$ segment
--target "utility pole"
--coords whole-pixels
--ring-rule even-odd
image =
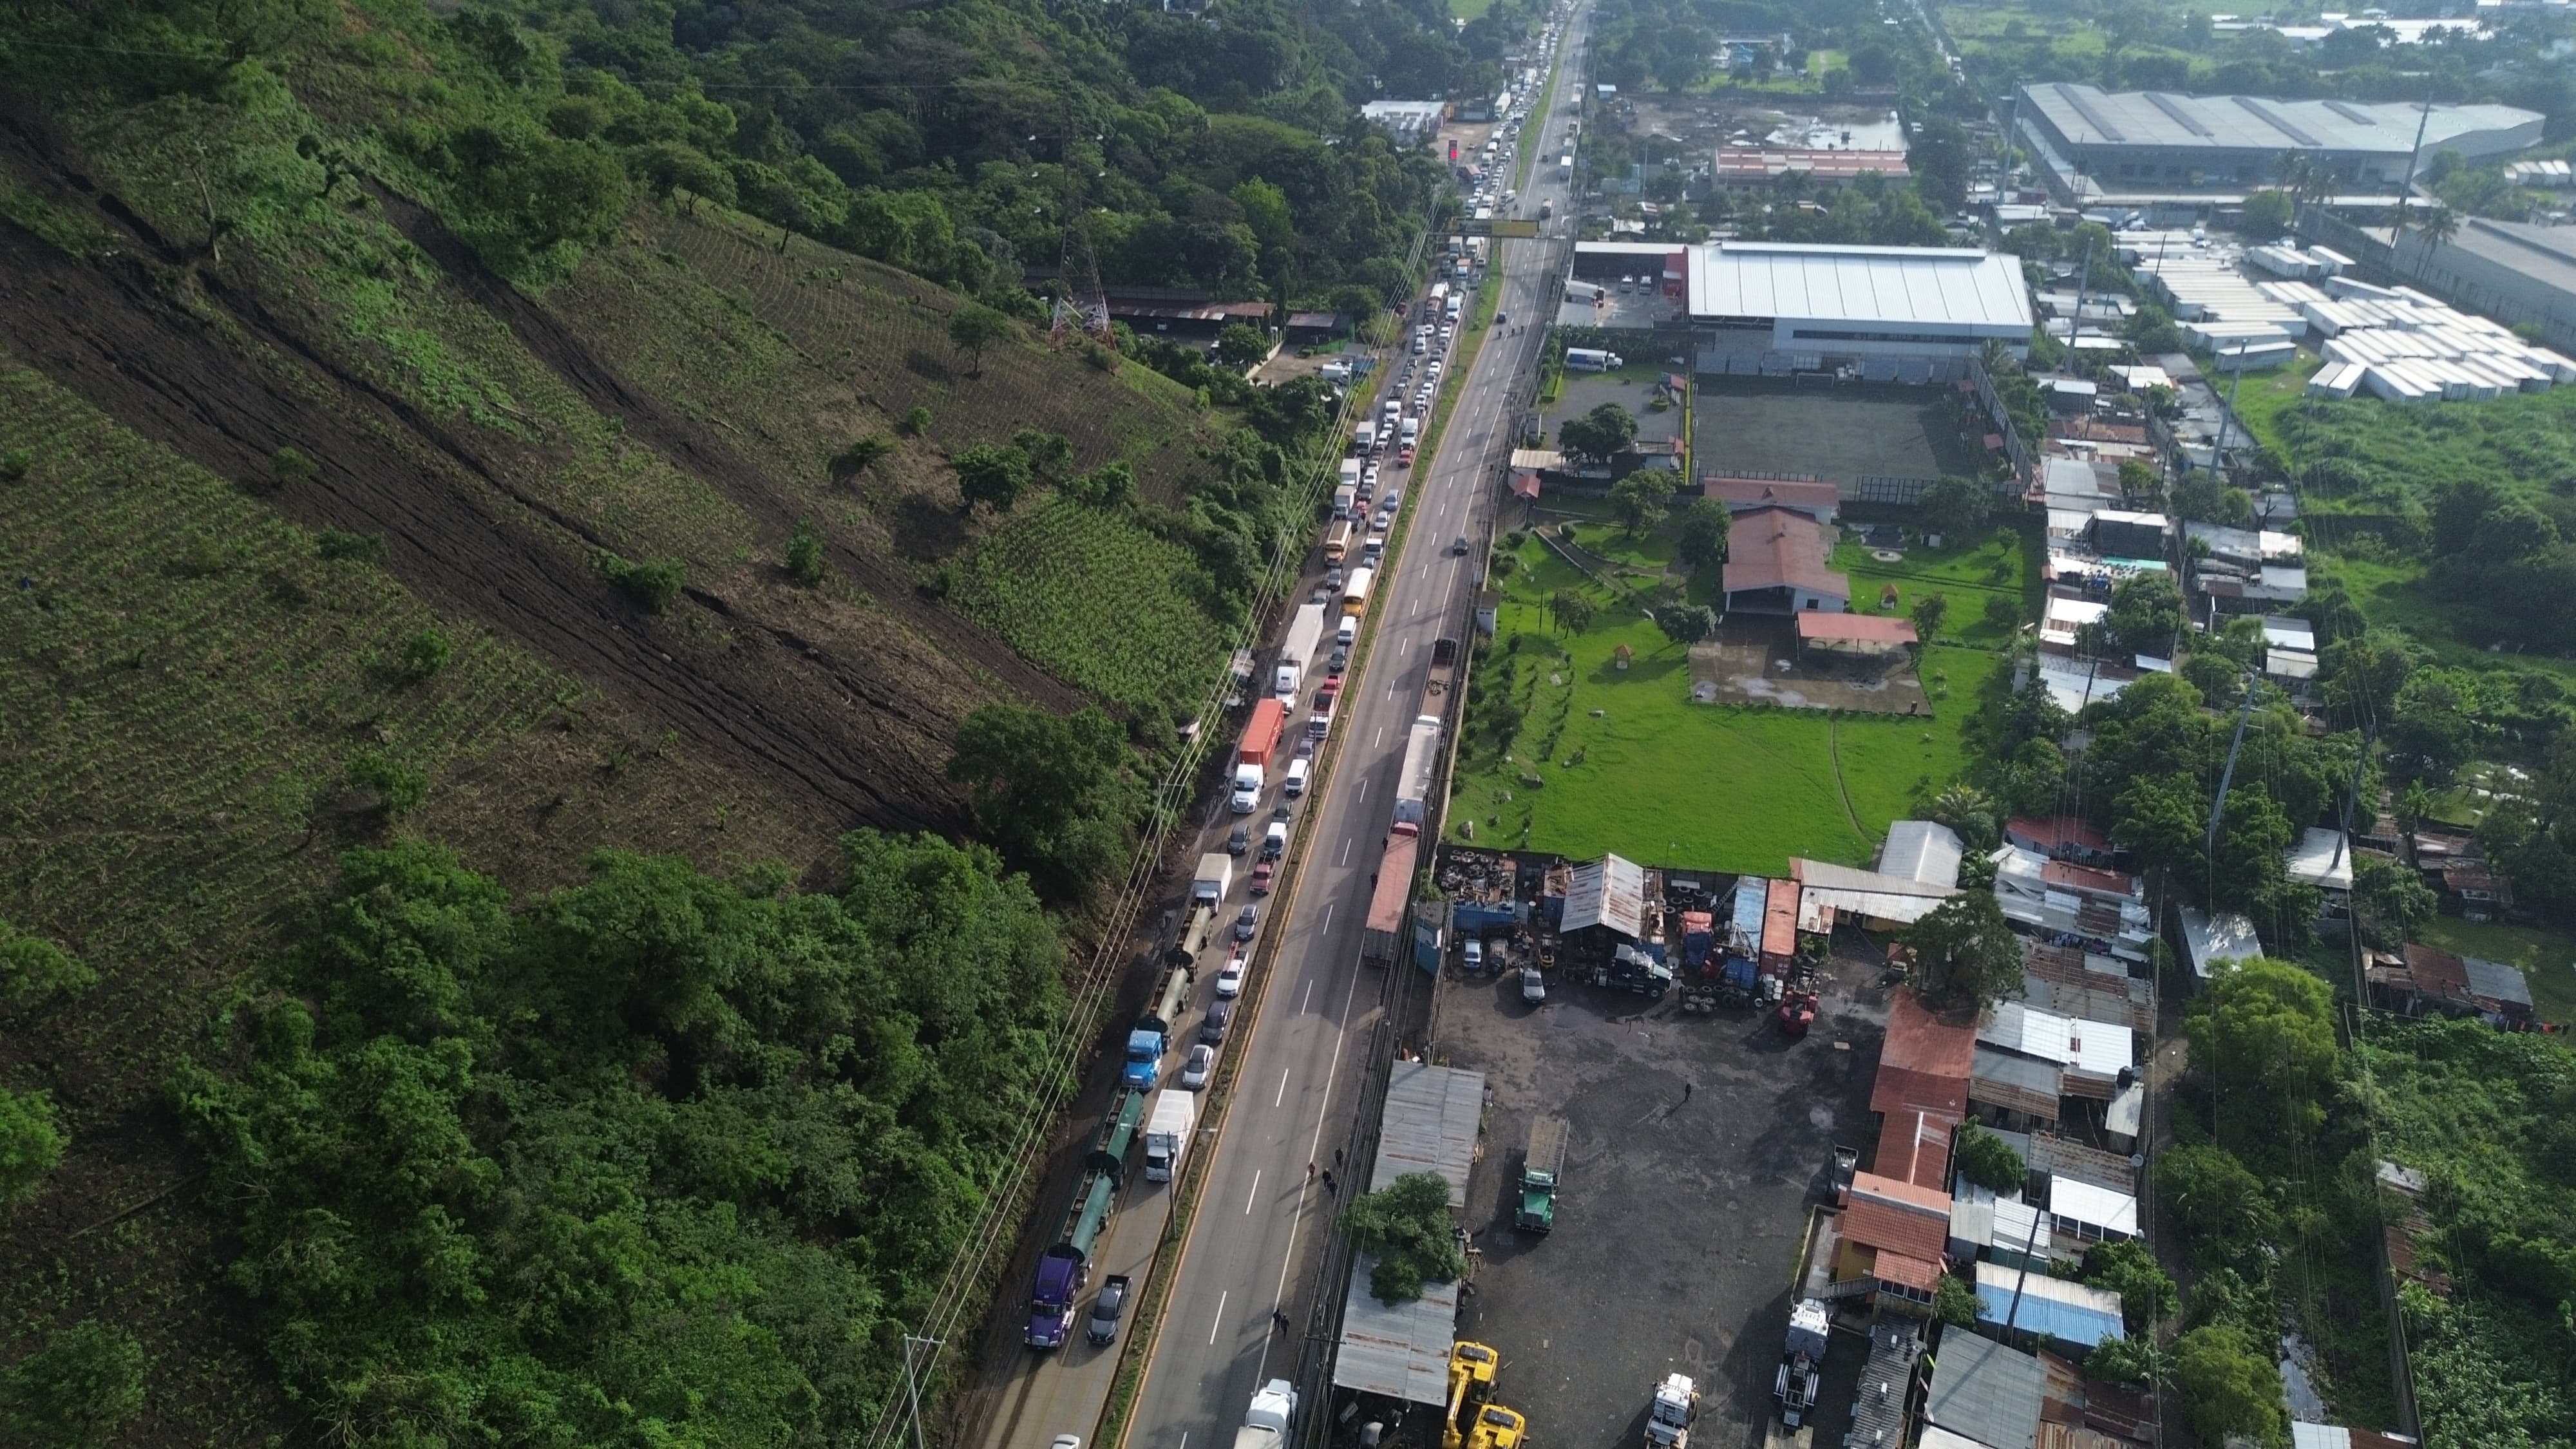
[[[909,1409],[916,1449],[926,1449],[923,1433],[914,1358],[915,1345],[926,1347],[935,1355],[941,1344],[941,1340],[907,1334],[903,1339]]]
[[[2205,835],[2205,908],[2215,913],[2214,892],[2215,888],[2214,845],[2223,817],[2224,806],[2232,783],[2232,777],[2254,700],[2254,687],[2257,677],[2251,670],[2242,677],[2246,692]]]

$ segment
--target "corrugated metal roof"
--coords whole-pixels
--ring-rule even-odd
[[[2051,1012],[2034,1009],[2016,1001],[1997,1005],[1988,1021],[1981,1025],[1977,1036],[1980,1043],[2060,1065],[2065,1068],[2107,1078],[2134,1064],[2132,1032],[2125,1026],[2083,1021]]]
[[[1605,855],[1600,861],[1577,864],[1571,871],[1560,927],[1560,934],[1602,925],[1632,939],[1643,938],[1646,913],[1644,868],[1615,855]]]
[[[2036,1356],[1970,1333],[1955,1330],[1945,1333],[1934,1363],[1925,1401],[1925,1421],[1992,1449],[2032,1449],[2037,1435],[2045,1373]]]
[[[1955,832],[1937,822],[1922,820],[1899,820],[1891,823],[1879,859],[1879,873],[1933,885],[1955,886],[1964,852],[1963,844]]]
[[[1885,1252],[1938,1262],[1946,1250],[1949,1212],[1949,1195],[1873,1173],[1857,1174],[1840,1230],[1844,1240]]]
[[[2125,1156],[2099,1149],[2056,1133],[2033,1132],[2025,1156],[2030,1167],[2060,1179],[2073,1179],[2116,1191],[2129,1192],[2135,1189],[2137,1174]]]
[[[1381,1303],[1368,1290],[1375,1256],[1360,1252],[1354,1256],[1333,1372],[1334,1386],[1437,1408],[1446,1407],[1448,1361],[1456,1335],[1458,1283],[1426,1283],[1421,1298],[1392,1306]]]
[[[2049,1211],[2060,1223],[2073,1223],[2125,1237],[2137,1235],[2137,1202],[2131,1194],[2071,1177],[2057,1177],[2050,1180]]]
[[[2048,1122],[2057,1121],[2063,1088],[2061,1070],[2056,1064],[2027,1058],[1982,1045],[1975,1054],[1969,1091],[1972,1102],[2021,1113]]]
[[[1989,1261],[1975,1265],[1976,1287],[1980,1302],[1980,1320],[2088,1348],[2105,1338],[2124,1336],[2121,1300],[2116,1293],[2034,1271],[2026,1272]],[[2016,1288],[2021,1292],[2018,1306],[2013,1302]]]
[[[1908,1319],[1884,1319],[1870,1328],[1871,1349],[1861,1374],[1852,1413],[1851,1443],[1862,1445],[1894,1445],[1901,1444],[1914,1369],[1923,1349],[1920,1326]]]
[[[2490,1001],[2529,1008],[2534,1005],[2526,976],[2516,966],[2464,955],[2461,959],[2473,996]]]
[[[2089,1021],[2126,1026],[2133,1031],[2150,1031],[2153,1027],[2153,1011],[2145,992],[2145,981],[2136,981],[2137,991],[2125,990],[2116,982],[2072,984],[2035,975],[2025,977],[2024,1001],[2030,1006]]]
[[[2428,152],[2449,143],[2474,157],[2487,152],[2473,148],[2484,133],[2511,132],[2542,120],[2537,113],[2497,104],[2435,105],[2428,108],[2408,103],[2361,103],[2223,96],[2200,97],[2164,92],[2109,93],[2091,85],[2059,82],[2025,86],[2024,96],[2058,133],[2072,143],[2277,153],[2289,150],[2321,150],[2331,155],[2403,157],[2414,143],[2420,122]]]
[[[1399,1060],[1390,1073],[1383,1112],[1379,1147],[1372,1169],[1370,1191],[1382,1190],[1400,1176],[1425,1171],[1437,1172],[1449,1183],[1449,1205],[1453,1211],[1463,1210],[1482,1114],[1485,1079],[1482,1073]]]
[[[2309,827],[2285,855],[2285,873],[2290,880],[2327,889],[2349,891],[2353,883],[2353,853],[2349,842],[2340,831],[2319,827]]]
[[[1928,1011],[1911,990],[1901,990],[1890,1003],[1890,1013],[1870,1105],[1873,1112],[1888,1114],[1911,1109],[1959,1116],[1964,1112],[1967,1080],[1976,1050],[1974,1030],[1966,1021],[1946,1019]]]
[[[2185,907],[2179,912],[2185,938],[2186,951],[2196,975],[2206,978],[2216,961],[2260,956],[2263,949],[2250,919],[2239,913],[2225,912],[2214,918],[2196,908]]]
[[[1955,329],[1962,336],[2026,336],[2034,323],[2031,304],[2018,259],[1971,249],[1815,245],[1789,243],[1721,242],[1695,247],[1689,274],[1690,312],[1696,316],[1911,324],[1916,328]]]

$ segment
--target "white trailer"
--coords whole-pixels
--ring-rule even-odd
[[[1157,1094],[1144,1132],[1145,1174],[1147,1181],[1166,1182],[1173,1180],[1194,1134],[1196,1099],[1192,1092],[1170,1087]]]
[[[1437,772],[1441,739],[1441,722],[1437,717],[1421,716],[1412,725],[1400,773],[1393,819],[1399,823],[1418,823],[1424,818],[1427,798]]]
[[[1300,607],[1294,616],[1279,654],[1274,674],[1274,694],[1283,700],[1293,698],[1301,686],[1304,670],[1312,664],[1323,639],[1328,605],[1321,603],[1312,603]]]

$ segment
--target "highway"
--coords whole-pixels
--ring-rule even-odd
[[[1293,1299],[1340,1197],[1307,1176],[1310,1162],[1331,1170],[1333,1145],[1343,1141],[1380,989],[1379,971],[1359,965],[1361,927],[1391,814],[1403,752],[1436,637],[1461,630],[1476,582],[1476,556],[1452,553],[1462,534],[1479,553],[1498,494],[1497,470],[1517,423],[1513,389],[1534,374],[1560,232],[1573,224],[1565,183],[1554,166],[1580,76],[1560,64],[1516,215],[1535,216],[1542,201],[1555,202],[1556,217],[1539,241],[1494,239],[1491,263],[1503,273],[1499,311],[1508,321],[1489,332],[1457,396],[1435,458],[1406,483],[1402,507],[1412,518],[1394,569],[1376,585],[1374,644],[1340,709],[1341,751],[1317,799],[1292,897],[1265,912],[1264,935],[1280,932],[1253,1038],[1227,1050],[1247,1051],[1126,1440],[1127,1449],[1223,1449],[1258,1383],[1294,1370],[1296,1346],[1271,1318],[1279,1310],[1302,1328],[1311,1305]],[[1561,40],[1560,58],[1578,57],[1586,16],[1578,11]],[[1024,1434],[1007,1449],[1042,1446],[1045,1437]]]

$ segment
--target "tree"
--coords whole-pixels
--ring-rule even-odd
[[[1945,476],[1926,486],[1921,494],[1918,505],[1928,530],[1953,541],[1963,540],[1982,529],[1992,514],[1993,490],[1977,478]]]
[[[1603,465],[1632,445],[1637,435],[1637,420],[1623,405],[1611,402],[1598,405],[1583,416],[1566,420],[1559,428],[1560,449],[1578,459]]]
[[[1717,566],[1726,559],[1730,540],[1731,512],[1721,500],[1702,497],[1684,508],[1677,526],[1676,557],[1694,570]]]
[[[1992,851],[1998,839],[1998,812],[1995,800],[1974,784],[1955,782],[1939,791],[1931,803],[1931,818],[1958,834],[1967,850],[1980,853]]]
[[[979,444],[961,450],[951,458],[951,465],[958,477],[961,493],[968,511],[980,502],[996,513],[1007,512],[1032,482],[1028,456],[1018,448]]]
[[[2162,478],[2156,467],[2140,459],[2127,457],[2118,464],[2118,483],[2124,495],[2139,502],[2153,504],[2161,500],[2162,492]]]
[[[1028,459],[1032,473],[1037,480],[1051,486],[1060,486],[1071,473],[1075,454],[1071,441],[1062,435],[1033,428],[1020,428],[1013,433],[1013,445]]]
[[[2233,1324],[2208,1324],[2182,1336],[2174,1350],[2174,1379],[2191,1423],[2205,1444],[2218,1444],[2231,1435],[2241,1435],[2268,1449],[2289,1444],[2288,1423],[2280,1374],[2268,1349]]]
[[[52,1334],[44,1345],[7,1371],[6,1398],[11,1429],[30,1443],[62,1446],[91,1446],[109,1443],[117,1427],[143,1403],[146,1358],[142,1347],[129,1333],[91,1319]]]
[[[2439,898],[2415,871],[2377,854],[2358,854],[2353,858],[2355,903],[2362,907],[2374,942],[2386,948],[2396,948],[2438,913]]]
[[[21,932],[5,920],[0,920],[0,1010],[26,1009],[58,993],[75,995],[94,987],[99,979],[96,972],[53,941]]]
[[[1105,510],[1117,508],[1132,499],[1136,490],[1133,468],[1124,460],[1114,460],[1086,473],[1065,480],[1058,490],[1068,499],[1092,507]]]
[[[789,577],[797,583],[810,586],[820,582],[826,573],[825,542],[820,530],[808,520],[800,519],[793,526],[785,555],[785,569]]]
[[[1957,1171],[1971,1182],[2001,1193],[2022,1191],[2027,1181],[2027,1165],[2021,1154],[1995,1134],[1973,1121],[1963,1125],[1952,1137],[1952,1158]]]
[[[2083,1358],[2083,1368],[2088,1376],[2110,1382],[2146,1386],[2169,1383],[2172,1375],[2171,1357],[2160,1348],[2151,1337],[2105,1337]]]
[[[1607,500],[1620,517],[1627,535],[1633,538],[1660,525],[1666,516],[1672,489],[1661,473],[1653,470],[1640,470],[1612,484]]]
[[[2277,189],[2267,189],[2250,193],[2244,202],[2240,230],[2247,236],[2266,243],[2287,235],[2294,219],[2295,201],[2289,192]]]
[[[1215,342],[1215,353],[1219,364],[1238,372],[1246,371],[1267,357],[1271,349],[1270,341],[1261,331],[1243,323],[1230,323],[1221,330]]]
[[[1910,616],[1922,641],[1928,644],[1939,631],[1949,609],[1949,600],[1945,594],[1931,593],[1918,598],[1911,608]]]
[[[2297,965],[2263,956],[2219,964],[2186,1019],[2192,1070],[2219,1085],[2218,1110],[2232,1140],[2272,1141],[2292,1130],[2312,1130],[2319,1125],[2336,1081],[2338,1058],[2331,990],[2320,977]]]
[[[41,1091],[21,1094],[0,1087],[0,1209],[32,1197],[46,1176],[58,1165],[69,1140],[57,1124],[49,1095]]]
[[[379,812],[389,820],[398,820],[411,812],[425,799],[428,783],[425,774],[401,765],[380,750],[366,749],[353,754],[347,762],[346,775],[350,787],[375,794]]]
[[[2171,652],[2183,619],[2181,593],[2168,572],[2156,571],[2133,574],[2114,585],[2108,611],[2103,620],[2108,634],[2122,653],[2141,653],[2164,657]]]
[[[1980,1301],[1971,1283],[1957,1274],[1943,1273],[1937,1282],[1934,1313],[1943,1323],[1962,1329],[1971,1329],[1977,1321]]]
[[[985,351],[1011,336],[1017,327],[1005,313],[979,303],[967,302],[950,319],[948,337],[953,347],[968,358],[970,376],[981,377]]]
[[[437,628],[424,628],[410,636],[405,642],[401,654],[402,673],[415,680],[425,679],[441,671],[451,660],[454,652],[451,640]]]
[[[1991,891],[1970,891],[1948,898],[1903,933],[1922,970],[1925,1004],[1940,1008],[1971,1005],[1982,1008],[2004,998],[2020,994],[2024,968],[2021,948]]]
[[[1655,617],[1656,626],[1673,642],[1687,645],[1710,638],[1717,632],[1718,620],[1714,610],[1707,605],[1682,605],[1656,610]]]
[[[1448,1211],[1448,1182],[1435,1172],[1402,1174],[1381,1191],[1357,1195],[1343,1211],[1342,1223],[1357,1249],[1377,1256],[1370,1282],[1372,1295],[1391,1305],[1420,1298],[1424,1283],[1454,1282],[1465,1274],[1466,1264]]]
[[[978,707],[960,724],[947,776],[968,785],[979,829],[1051,899],[1062,902],[1080,901],[1117,861],[1144,802],[1129,769],[1132,759],[1123,728],[1094,706],[1064,717],[1018,705],[990,704]]]
[[[848,483],[894,452],[897,446],[896,440],[886,434],[872,433],[855,439],[831,458],[828,465],[830,478],[836,484]]]
[[[2261,1180],[2229,1152],[2209,1144],[2172,1147],[2157,1156],[2153,1189],[2197,1264],[2213,1268],[2249,1260],[2276,1229],[2277,1217]]]
[[[730,207],[738,199],[733,175],[697,148],[677,140],[661,140],[644,147],[639,161],[656,197],[662,200],[681,200],[684,212],[694,214],[698,200],[703,198]]]
[[[2178,1305],[2179,1291],[2173,1279],[2163,1270],[2145,1244],[2136,1238],[2096,1244],[2085,1252],[2081,1281],[2121,1294],[2127,1327],[2133,1335],[2145,1335],[2156,1323],[2171,1315]]]
[[[2438,247],[2448,243],[2457,235],[2461,224],[2458,214],[2446,205],[2438,205],[2427,212],[2423,220],[2417,224],[2417,229],[2431,247]]]
[[[1575,589],[1561,589],[1550,597],[1547,604],[1548,611],[1560,629],[1569,633],[1579,634],[1585,631],[1597,611],[1595,604],[1585,595]]]

